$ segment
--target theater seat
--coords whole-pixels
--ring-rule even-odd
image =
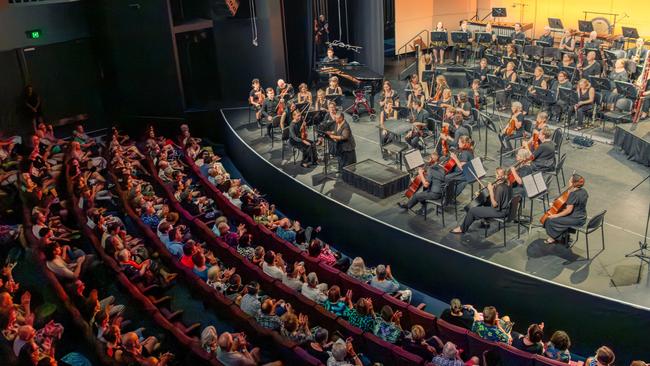
[[[397,359],[394,354],[393,347],[391,343],[385,341],[371,333],[365,332],[363,336],[365,348],[365,353],[375,362],[380,362],[386,365],[396,365]]]
[[[311,366],[315,366],[324,365],[318,359],[308,353],[307,351],[300,347],[295,347],[294,349],[294,353],[296,354],[299,359],[295,360],[295,364]],[[304,347],[308,347],[308,344],[307,346]]]
[[[532,366],[534,362],[534,355],[528,352],[523,351],[504,343],[498,343],[498,352],[501,361],[501,365],[506,366]]]
[[[546,357],[538,355],[534,355],[533,358],[533,365],[536,366],[566,366],[567,364],[560,361],[550,359]]]
[[[442,338],[443,343],[448,341],[453,343],[460,349],[464,350],[464,355],[468,354],[469,350],[469,344],[467,335],[469,331],[467,329],[453,325],[443,320],[438,318],[436,324],[441,340]]]
[[[435,335],[436,331],[435,322],[436,324],[436,318],[434,315],[419,309],[412,305],[408,305],[407,310],[404,315],[409,318],[411,325],[416,324],[422,326],[425,330],[428,336]]]
[[[485,351],[491,352],[496,351],[499,343],[486,340],[481,337],[475,333],[470,331],[467,333],[467,337],[469,345],[469,355],[474,356],[481,357]]]

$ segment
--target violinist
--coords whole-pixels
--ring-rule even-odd
[[[533,167],[536,172],[549,172],[555,170],[555,144],[551,140],[552,133],[548,128],[544,128],[539,135],[540,142],[538,148],[533,150]]]
[[[339,85],[339,80],[337,76],[332,76],[329,80],[329,84],[325,91],[325,93],[326,97],[330,97],[332,99],[337,99],[337,97],[341,97],[343,94],[341,87]]]
[[[565,30],[564,34],[560,42],[558,47],[561,51],[568,52],[572,54],[575,50],[576,43],[575,34],[574,30],[568,29],[566,30]]]
[[[287,83],[282,79],[277,80],[277,87],[275,93],[281,101],[286,101],[293,98],[295,93],[292,85]]]
[[[513,195],[519,195],[525,198],[525,191],[522,178],[531,174],[533,174],[533,168],[531,164],[532,156],[531,152],[527,148],[522,148],[517,151],[516,157],[516,166],[511,166],[508,175],[508,180],[510,183],[513,190]]]
[[[529,140],[525,143],[528,147],[531,152],[535,150],[542,142],[541,136],[543,130],[547,128],[548,117],[547,113],[542,111],[537,114],[535,124],[533,128],[532,134]]]
[[[274,89],[270,87],[266,89],[266,99],[265,99],[260,112],[261,116],[267,121],[267,135],[272,138],[271,132],[273,127],[278,127],[280,122],[280,118],[276,118],[278,115],[278,109],[279,99],[275,97],[275,93]]]
[[[394,90],[390,81],[386,80],[383,84],[381,98],[379,102],[381,108],[384,108],[386,102],[390,100],[393,105],[399,107],[399,95]]]
[[[316,111],[327,110],[328,108],[328,102],[326,98],[325,97],[325,92],[322,88],[317,90],[316,100],[314,103],[314,110]]]
[[[450,89],[447,83],[446,79],[444,75],[441,74],[435,77],[436,84],[435,91],[431,97],[431,101],[434,102],[438,102],[443,96],[444,91]]]
[[[471,84],[471,89],[468,93],[468,100],[470,101],[472,108],[479,110],[485,105],[485,96],[481,95],[480,87],[481,83],[479,79],[474,79]]]
[[[458,93],[458,99],[457,103],[456,110],[457,113],[461,113],[464,120],[468,120],[471,115],[472,104],[468,100],[467,93],[463,92],[459,92],[461,93]]]
[[[467,184],[467,182],[463,175],[463,166],[473,159],[474,159],[473,142],[469,136],[461,136],[458,140],[458,149],[456,153],[452,152],[449,153],[450,159],[454,161],[452,171],[448,171],[445,180],[447,183],[454,182],[456,183],[456,195],[460,194]]]
[[[428,116],[428,112],[423,108],[423,104],[421,100],[415,99],[413,102],[413,109],[411,109],[410,117],[409,117],[412,127],[410,131],[405,135],[405,140],[412,148],[417,149],[422,149],[423,147],[421,138],[424,137],[425,120]]]
[[[557,243],[560,239],[565,237],[571,227],[581,226],[585,224],[587,218],[586,209],[588,198],[588,192],[583,188],[584,184],[584,178],[577,174],[573,174],[569,183],[568,196],[564,207],[558,213],[549,215],[544,223],[544,227],[549,237],[546,241],[547,245]]]
[[[441,198],[442,194],[442,190],[445,180],[445,171],[443,167],[438,164],[439,160],[439,154],[433,151],[425,168],[419,168],[417,178],[421,182],[422,190],[412,195],[406,203],[398,202],[398,206],[405,210],[413,208],[417,203],[421,203],[427,200],[436,200]]]
[[[579,64],[578,66],[581,71],[581,76],[583,79],[587,79],[591,76],[600,77],[602,70],[601,64],[596,60],[596,51],[589,51],[587,54],[587,60],[586,64]]]
[[[484,85],[488,84],[487,83],[487,76],[489,73],[488,62],[486,58],[482,58],[479,63],[479,66],[476,68],[474,70],[479,78],[480,83]]]
[[[417,84],[413,86],[412,92],[409,93],[407,99],[407,108],[412,109],[414,108],[413,103],[414,101],[418,101],[422,103],[423,105],[425,101],[425,97],[422,88],[421,84]]]
[[[523,108],[521,103],[516,101],[512,102],[511,107],[512,114],[507,125],[503,128],[502,133],[502,140],[507,150],[512,150],[511,140],[523,137],[524,133],[523,124],[524,119],[523,112]]]
[[[485,201],[486,206],[479,206],[470,208],[467,213],[461,225],[453,229],[451,233],[464,233],[468,231],[473,222],[479,219],[506,217],[509,214],[510,202],[512,195],[512,191],[507,181],[505,170],[499,166],[496,170],[496,183],[488,183],[487,190],[489,199]]]
[[[261,111],[265,98],[264,91],[261,86],[259,79],[256,78],[252,80],[252,88],[249,94],[249,103],[252,107],[255,112],[256,120],[259,122],[261,119]]]
[[[299,91],[297,95],[297,103],[300,104],[306,103],[309,105],[309,109],[311,108],[312,104],[312,95],[308,88],[307,84],[305,83],[301,83],[298,88]]]
[[[498,90],[495,92],[496,102],[498,106],[498,111],[503,111],[507,108],[505,107],[507,97],[510,93],[512,86],[508,83],[513,83],[518,81],[518,76],[515,70],[515,63],[511,61],[506,64],[505,71],[500,71],[501,78],[505,79],[508,84],[504,90]]]
[[[300,150],[302,154],[301,167],[307,168],[313,165],[317,164],[317,156],[315,144],[308,139],[306,124],[307,123],[302,120],[300,111],[296,109],[292,113],[292,119],[289,128],[289,141],[292,146]]]
[[[448,88],[443,90],[442,96],[438,101],[438,105],[443,108],[447,109],[451,107],[455,107],[455,101],[453,97],[451,89],[448,89]]]

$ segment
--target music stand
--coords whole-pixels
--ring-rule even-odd
[[[488,115],[473,108],[478,117],[478,123],[483,123],[485,126],[484,153],[482,158],[485,160],[489,160],[494,161],[493,158],[487,156],[488,134],[488,130],[492,130],[493,132],[497,133],[496,127]]]
[[[552,46],[551,43],[544,41],[540,40],[536,40],[535,43],[538,46],[545,48],[551,47]]]
[[[615,81],[616,89],[618,94],[624,97],[635,100],[637,98],[638,94],[638,90],[634,84],[627,82],[619,81]]]
[[[480,157],[476,157],[467,163],[469,164],[465,164],[462,170],[464,178],[467,183],[472,183],[486,176],[487,174],[483,165]]]
[[[509,86],[511,87],[511,91],[514,97],[515,96],[523,97],[527,95],[528,90],[527,86],[521,83],[513,82],[509,82]]]
[[[407,171],[411,171],[425,165],[424,160],[420,150],[416,149],[411,149],[403,152],[403,159],[407,169]]]
[[[547,58],[551,58],[555,60],[560,60],[561,58],[561,52],[559,49],[551,47],[546,47],[542,48],[542,57],[546,59]]]
[[[553,94],[550,89],[546,89],[539,87],[534,87],[535,92],[535,96],[542,104],[547,105],[553,102],[554,102]]]
[[[528,60],[523,60],[522,63],[523,68],[524,72],[530,73],[534,73],[535,68],[538,66],[536,62]]]
[[[613,67],[618,57],[615,52],[608,50],[604,50],[605,60],[606,58],[607,64],[611,67]]]
[[[310,111],[306,113],[305,118],[305,122],[307,126],[319,126],[325,118],[328,112],[323,110],[319,111]],[[316,127],[314,127],[312,131],[313,133],[313,141],[316,141],[317,134]]]
[[[494,7],[496,8],[492,8],[492,10],[491,14],[493,18],[502,17],[507,17],[507,13],[506,8],[502,7]]]
[[[454,32],[450,32],[452,42],[455,44],[459,43],[462,44],[467,44],[469,40],[469,36],[466,32],[462,31],[452,31]]]
[[[598,91],[610,91],[612,88],[609,79],[600,77],[590,76],[589,78],[590,82],[594,88]]]
[[[529,56],[527,57],[533,58],[538,57],[536,58],[541,58],[543,54],[543,48],[539,46],[535,45],[525,45],[523,51],[524,55]]]
[[[630,27],[626,27],[622,26],[621,28],[622,28],[623,37],[631,39],[635,39],[639,38],[638,30],[636,28]]]
[[[532,174],[522,177],[522,182],[527,196],[530,200],[530,218],[528,230],[530,234],[533,224],[533,207],[535,199],[540,197],[547,193],[548,186],[547,188],[542,172],[537,172],[539,173]]]
[[[465,69],[465,75],[469,85],[471,86],[473,80],[477,79],[480,81],[481,81],[479,75],[478,77],[478,72],[474,71],[476,70],[469,69]]]
[[[541,63],[540,66],[544,71],[544,73],[550,76],[555,77],[556,77],[559,72],[559,68],[555,65],[549,64],[545,64]]]
[[[325,97],[328,102],[328,103],[333,101],[337,106],[339,106],[341,102],[342,98],[342,95],[326,95]]]
[[[513,62],[516,70],[519,66],[519,61],[517,58],[513,57],[503,57],[503,61],[505,65],[506,64],[509,62]]]
[[[492,41],[492,34],[487,32],[476,32],[475,34],[475,38],[477,41],[477,43],[491,43]]]
[[[564,29],[561,19],[557,18],[548,18],[548,23],[550,28],[553,29]]]
[[[518,46],[524,47],[526,45],[527,41],[526,39],[515,39],[514,42],[515,45],[520,45]]]
[[[590,33],[591,32],[594,30],[593,24],[591,21],[583,20],[579,20],[578,23],[578,27],[580,32]]]
[[[495,55],[486,53],[485,56],[486,57],[488,61],[488,65],[498,67],[500,67],[504,65],[501,58]]]
[[[431,42],[441,42],[448,43],[448,33],[444,31],[432,31],[431,34]]]
[[[502,35],[497,35],[497,45],[506,45],[510,43],[511,43],[512,40],[510,36]]]
[[[558,87],[558,100],[563,100],[566,104],[567,107],[573,109],[573,105],[574,105],[578,102],[579,98],[576,90],[570,88],[566,88]],[[569,112],[567,113],[566,120],[563,130],[564,135],[568,137]]]
[[[434,104],[427,104],[427,109],[430,114],[431,118],[432,118],[437,121],[442,121],[444,117],[444,108]]]
[[[574,81],[577,74],[577,70],[576,67],[563,67],[561,71],[566,71],[570,78],[570,81]]]

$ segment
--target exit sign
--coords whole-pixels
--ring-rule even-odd
[[[32,30],[25,31],[27,38],[32,39],[38,39],[42,37],[42,31],[39,29],[36,29]]]

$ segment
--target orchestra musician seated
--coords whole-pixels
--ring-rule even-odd
[[[308,138],[306,126],[306,122],[302,120],[300,111],[295,109],[292,113],[292,119],[289,128],[289,143],[294,147],[300,150],[302,154],[301,166],[307,168],[313,165],[317,164],[317,154],[315,144],[310,140]]]
[[[328,108],[328,102],[326,98],[325,97],[325,90],[323,89],[317,89],[316,99],[314,103],[313,108],[315,111],[327,110]]]
[[[418,83],[413,86],[412,92],[409,93],[407,99],[407,108],[411,109],[415,108],[413,103],[414,101],[418,101],[423,105],[425,101],[425,96],[423,92],[422,86]]]
[[[385,128],[385,120],[393,120],[397,119],[398,115],[397,111],[393,107],[393,103],[391,99],[388,99],[384,102],[383,109],[380,113],[379,123],[382,133],[381,131],[383,143],[387,143],[389,138],[389,132]]]
[[[481,205],[470,208],[467,213],[460,226],[458,226],[450,231],[453,233],[465,233],[469,230],[471,225],[478,219],[501,218],[507,216],[510,208],[510,202],[512,195],[512,191],[505,174],[505,170],[501,167],[496,168],[496,182],[487,184],[489,185],[486,187],[488,195],[485,202],[480,202]]]
[[[606,104],[608,110],[613,110],[615,104],[617,100],[621,97],[618,93],[616,89],[616,81],[627,82],[629,81],[629,76],[625,67],[625,59],[616,59],[614,69],[610,71],[608,77],[610,84],[611,90],[603,90],[603,100]]]
[[[339,79],[337,76],[334,76],[330,77],[328,86],[325,90],[325,96],[330,100],[337,101],[343,94],[341,87],[339,85]]]
[[[547,244],[553,244],[559,242],[568,245],[568,233],[570,228],[583,226],[587,218],[586,208],[588,199],[588,193],[583,187],[585,182],[583,177],[577,174],[573,174],[570,179],[569,188],[562,196],[568,193],[565,203],[558,213],[547,215],[543,224],[547,234],[549,237],[546,241]]]
[[[575,34],[575,30],[570,29],[566,29],[558,47],[560,51],[569,52],[571,53],[563,53],[566,54],[570,54],[572,55],[575,50],[576,42]]]
[[[463,172],[463,167],[474,158],[473,143],[472,139],[468,136],[460,136],[457,142],[458,147],[456,152],[449,152],[449,158],[454,161],[453,168],[449,171],[447,171],[447,175],[444,177],[447,184],[454,182],[456,186],[455,192],[457,197],[461,193],[467,184]]]
[[[471,90],[468,91],[468,99],[471,103],[472,108],[479,110],[484,106],[486,101],[485,99],[485,95],[481,93],[480,86],[481,88],[481,81],[478,79],[474,79],[471,84]]]
[[[551,28],[549,26],[545,26],[543,34],[541,35],[536,43],[536,45],[538,45],[548,47],[552,47],[554,44],[554,38],[551,32]]]
[[[522,178],[531,174],[533,174],[533,168],[530,161],[533,159],[531,152],[525,147],[518,150],[516,156],[516,165],[511,167],[508,173],[508,180],[512,188],[512,194],[521,196],[522,198],[526,196]]]
[[[465,19],[461,23],[461,28],[458,32],[465,32],[468,36],[468,43],[458,43],[454,44],[452,51],[452,63],[455,64],[460,61],[461,56],[462,54],[462,64],[465,65],[467,60],[471,54],[471,45],[474,40],[472,34],[472,32],[468,30],[468,23]]]
[[[472,113],[471,111],[472,107],[472,105],[468,99],[467,94],[466,92],[459,92],[458,95],[458,99],[456,107],[456,112],[462,114],[462,116],[464,121],[468,121]]]
[[[394,107],[399,107],[399,96],[397,92],[393,89],[390,81],[386,80],[383,84],[381,97],[379,101],[379,104],[382,110],[384,107],[386,102],[390,100]]]
[[[411,109],[409,119],[412,125],[412,129],[405,135],[404,139],[412,148],[422,150],[424,147],[422,139],[425,134],[426,120],[429,116],[429,113],[423,107],[423,103],[420,99],[415,99],[412,103],[413,108]]]
[[[411,94],[415,91],[415,89],[419,87],[422,92],[422,85],[419,79],[419,78],[418,74],[413,74],[409,76],[409,81],[405,89],[405,95],[407,100],[411,100],[410,99]]]
[[[256,119],[259,123],[262,117],[261,112],[265,98],[265,93],[260,83],[259,79],[256,78],[252,80],[252,88],[249,94],[249,103],[252,107],[255,112]]]
[[[436,76],[435,81],[436,85],[434,91],[430,97],[430,102],[435,102],[433,103],[439,102],[442,97],[445,90],[450,89],[447,83],[446,79],[444,75],[440,74],[441,75]]]
[[[487,77],[489,73],[488,62],[486,58],[482,58],[479,63],[479,66],[474,69],[474,70],[478,77],[481,84],[481,85],[486,86],[488,82]],[[473,80],[469,80],[467,81],[471,81]]]
[[[595,49],[593,50],[599,49],[599,48],[602,43],[602,42],[599,38],[598,40],[598,35],[597,31],[593,30],[595,31],[591,31],[587,40],[585,40],[584,47],[586,49]]]
[[[335,54],[333,48],[329,47],[327,50],[326,55],[322,60],[323,63],[331,63],[339,61],[339,59]]]
[[[514,26],[514,31],[511,35],[511,41],[514,45],[515,41],[525,41],[526,39],[525,33],[523,32],[521,23],[515,23]]]
[[[432,41],[433,52],[434,58],[434,64],[437,63],[442,65],[444,62],[444,52],[448,45],[448,41]],[[433,32],[447,32],[447,30],[444,26],[442,22],[438,22]]]
[[[498,111],[504,111],[506,108],[506,103],[507,99],[510,94],[512,87],[509,83],[514,83],[518,82],[519,78],[517,73],[515,70],[515,63],[511,61],[506,64],[505,70],[497,70],[498,74],[503,79],[508,83],[504,89],[495,91],[495,95],[497,107]]]
[[[298,88],[299,92],[297,94],[297,104],[306,104],[308,105],[307,110],[311,109],[312,103],[312,93],[310,92],[308,87],[306,83],[301,83]]]
[[[560,121],[562,115],[568,113],[567,106],[567,101],[559,98],[559,88],[572,89],[573,87],[568,74],[566,71],[560,71],[557,77],[557,81],[552,89],[553,94],[553,98],[556,102],[551,106],[551,118],[556,121]]]
[[[627,58],[634,62],[638,64],[642,63],[645,59],[647,54],[648,49],[645,49],[644,44],[645,43],[643,38],[637,38],[635,43],[635,47],[628,50],[627,53]]]
[[[587,79],[592,76],[595,77],[600,77],[602,70],[601,64],[596,59],[596,51],[588,51],[586,58],[586,64],[579,64],[578,67],[581,71],[581,76],[583,79]]]
[[[418,168],[418,174],[415,179],[421,183],[422,190],[413,194],[406,203],[398,202],[398,206],[405,210],[411,209],[418,203],[422,204],[425,200],[435,200],[440,199],[442,195],[442,191],[445,181],[445,170],[439,163],[439,154],[435,151],[431,153],[429,160],[424,168]]]
[[[552,132],[547,128],[543,128],[539,136],[540,142],[537,149],[533,149],[533,169],[537,172],[549,172],[555,170],[555,144],[551,140]]]
[[[503,144],[507,151],[512,150],[511,140],[522,138],[524,134],[523,121],[524,121],[523,108],[522,104],[516,101],[511,103],[511,108],[512,114],[507,125],[503,129],[501,133]]]
[[[581,130],[584,126],[585,117],[592,114],[592,109],[594,105],[595,97],[595,90],[587,79],[583,78],[578,82],[577,90],[578,96],[578,102],[574,105],[574,109],[577,117],[577,123],[576,130]]]

